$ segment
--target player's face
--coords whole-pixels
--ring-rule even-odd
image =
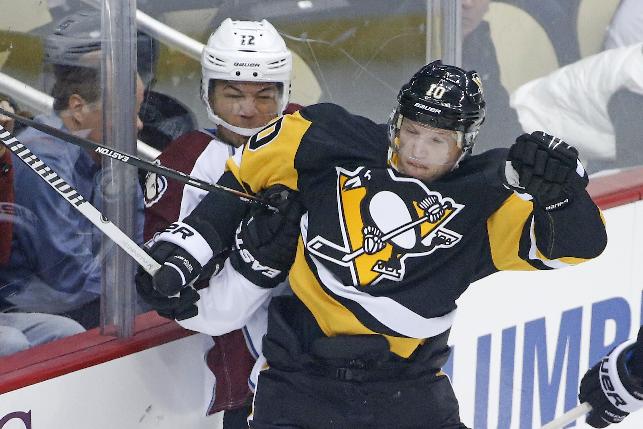
[[[103,114],[102,102],[100,99],[99,101],[86,105],[84,109],[86,113],[83,117],[82,121],[81,128],[90,131],[86,138],[98,143],[102,143],[103,135],[103,128],[102,124]],[[136,116],[136,123],[137,131],[141,130],[143,126],[143,123],[138,115],[144,98],[144,86],[142,80],[137,75],[136,102],[135,106]]]
[[[225,81],[215,81],[214,89],[210,94],[210,104],[215,114],[231,125],[243,128],[257,128],[262,127],[279,115],[279,108],[280,92],[277,83],[269,83]],[[220,126],[218,130],[223,139],[238,147],[247,141],[247,137],[239,135]]]
[[[404,117],[400,129],[397,167],[400,172],[424,181],[429,182],[436,180],[451,171],[463,153],[457,143],[457,135],[455,131],[433,128],[408,119]]]
[[[75,94],[70,97],[68,113],[73,117],[74,121],[73,127],[76,132],[92,141],[98,143],[102,143],[103,135],[103,111],[102,100],[98,100],[94,102],[88,102],[79,95]],[[144,86],[141,79],[137,75],[136,102],[135,108],[137,113],[136,120],[136,126],[139,131],[143,128],[143,124],[138,115],[144,98]]]

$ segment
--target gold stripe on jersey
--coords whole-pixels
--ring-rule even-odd
[[[522,236],[526,232],[530,234],[529,240],[531,245],[536,248],[531,257],[533,261],[537,260],[552,268],[560,268],[567,265],[576,265],[588,260],[576,257],[564,257],[553,259],[546,257],[538,248],[535,242],[535,233],[531,230],[531,226],[525,229],[525,224],[530,218],[533,208],[533,203],[522,199],[513,193],[494,214],[487,221],[488,234],[494,266],[500,270],[537,270],[538,268],[519,256],[519,246]],[[520,223],[514,222],[515,219],[523,219]]]
[[[259,133],[254,141],[262,141],[258,147],[253,148],[247,143],[244,147],[241,157],[240,165],[236,165],[237,160],[236,156],[227,160],[227,168],[234,174],[238,181],[253,194],[277,184],[285,185],[291,189],[297,190],[298,174],[294,165],[295,157],[304,136],[312,123],[301,116],[298,111],[278,119],[267,128]],[[277,130],[275,125],[280,121],[279,127]]]
[[[360,208],[361,203],[367,192],[366,187],[361,187],[353,189],[346,189],[345,185],[349,177],[343,174],[338,177],[341,201],[341,215],[346,228],[348,243],[350,249],[358,249],[364,247],[363,221]],[[354,259],[355,269],[355,274],[357,278],[356,284],[363,286],[368,286],[376,279],[382,275],[372,270],[372,267],[376,264],[378,260],[387,260],[391,257],[393,246],[389,243],[385,243],[384,247],[378,251],[372,254],[365,252],[358,257]]]
[[[495,267],[499,270],[538,270],[526,261],[520,258],[519,253],[519,246],[525,227],[525,223],[528,221],[533,209],[533,203],[522,199],[515,194],[511,194],[498,209],[487,221],[487,227],[492,259]]]
[[[304,244],[300,237],[295,261],[289,273],[289,279],[292,290],[297,296],[312,313],[321,329],[326,336],[369,334],[378,334],[363,325],[351,311],[325,292],[310,268],[304,256]],[[408,358],[425,340],[420,339],[383,335],[389,343],[390,351],[404,358]]]

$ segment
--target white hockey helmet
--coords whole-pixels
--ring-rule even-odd
[[[201,96],[206,105],[209,118],[217,125],[221,125],[239,135],[250,136],[260,131],[263,127],[251,129],[233,126],[214,113],[208,100],[210,81],[214,79],[230,81],[269,82],[282,83],[282,94],[277,113],[281,113],[288,103],[292,68],[292,56],[284,41],[275,28],[265,19],[260,22],[254,21],[237,21],[227,18],[221,24],[211,35],[202,53],[201,61],[202,69]]]

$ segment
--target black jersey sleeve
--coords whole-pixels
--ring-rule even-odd
[[[496,270],[544,270],[560,268],[578,264],[594,258],[601,254],[608,242],[603,215],[584,188],[575,197],[573,203],[560,210],[547,211],[532,202],[528,195],[505,190],[503,199],[497,206],[487,220],[487,228],[490,253],[493,265]],[[499,150],[491,156],[496,159],[485,173],[491,187],[497,189],[503,186],[500,177],[500,169],[505,158],[505,150]]]
[[[275,185],[283,185],[294,190],[299,190],[299,178],[304,175],[313,180],[320,171],[328,172],[330,167],[338,166],[363,165],[385,167],[388,142],[383,127],[364,117],[353,115],[338,105],[326,103],[306,107],[297,112],[278,118],[256,135],[251,138],[241,151],[228,161],[227,167],[248,192],[256,193]]]
[[[203,199],[184,220],[184,222],[195,228],[209,242],[215,242],[218,237],[224,247],[229,249],[232,244],[235,230],[248,209],[248,205],[242,201],[239,197],[231,193],[222,190],[209,192]],[[216,184],[244,192],[243,188],[231,172],[225,172]]]

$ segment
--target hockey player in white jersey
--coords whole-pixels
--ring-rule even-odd
[[[216,183],[224,170],[225,162],[247,139],[284,111],[291,112],[297,109],[288,104],[292,66],[291,54],[280,35],[268,21],[237,21],[227,18],[210,36],[201,58],[202,75],[201,96],[213,127],[189,132],[170,143],[157,160],[161,164],[210,183]],[[206,354],[206,361],[216,380],[214,388],[209,387],[213,397],[208,406],[208,415],[225,409],[224,428],[246,427],[247,406],[250,393],[247,386],[247,377],[256,357],[251,341],[249,349],[241,329],[243,323],[234,329],[224,331],[225,335],[214,338],[215,346]],[[188,215],[206,193],[200,189],[182,184],[153,173],[147,173],[145,187],[145,240],[149,239],[175,221]],[[220,336],[221,331],[191,327],[196,330]],[[265,319],[265,312],[257,312],[256,317]],[[149,300],[143,290],[141,296]]]

